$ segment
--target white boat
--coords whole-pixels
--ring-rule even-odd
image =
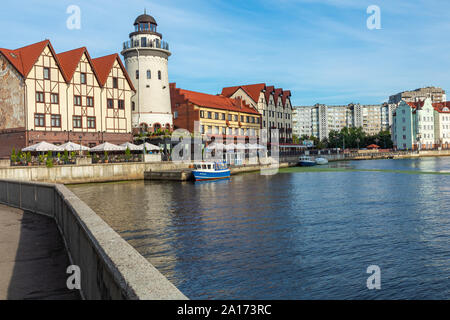
[[[225,162],[219,162],[213,163],[201,162],[194,164],[194,169],[192,172],[196,181],[213,180],[226,179],[230,178],[230,170]]]
[[[311,166],[315,166],[316,164],[316,163],[311,157],[307,156],[303,156],[299,158],[299,165],[305,167]]]
[[[324,165],[328,164],[328,159],[324,158],[319,157],[321,158],[316,158],[315,161],[317,165]]]

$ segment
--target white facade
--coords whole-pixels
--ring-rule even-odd
[[[124,42],[124,49],[122,53],[128,73],[137,91],[136,95],[132,99],[133,107],[132,122],[133,128],[140,128],[146,131],[148,130],[153,132],[159,129],[173,129],[173,118],[171,108],[168,69],[168,59],[171,54],[167,43],[162,40],[162,35],[157,32],[157,24],[153,17],[145,14],[138,17],[135,22],[135,32],[130,34],[130,41]]]
[[[294,130],[295,134],[301,136],[303,135],[314,136],[322,140],[328,137],[331,130],[339,131],[345,127],[362,127],[367,134],[373,135],[383,131],[389,130],[392,123],[392,113],[397,105],[390,105],[386,104],[378,105],[367,105],[353,104],[337,106],[330,106],[319,104],[308,107],[295,107]]]

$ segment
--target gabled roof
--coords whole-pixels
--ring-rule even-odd
[[[61,68],[66,77],[67,81],[71,81],[79,63],[84,53],[87,53],[87,49],[84,47],[76,49],[57,54],[57,56],[60,62]],[[92,68],[92,63],[91,66]]]
[[[275,87],[273,86],[267,86],[266,89],[265,96],[267,104],[268,104],[270,99],[270,95],[275,91]]]
[[[287,99],[291,97],[291,91],[289,90],[285,91],[283,91],[282,102],[284,107],[286,104]]]
[[[266,86],[265,83],[259,83],[261,84],[246,85],[230,87],[223,88],[222,91],[222,95],[226,97],[231,97],[235,92],[241,88],[244,90],[255,103],[258,103],[260,95],[261,92],[265,90]]]
[[[181,89],[175,88],[179,94],[183,95],[186,100],[198,106],[217,109],[227,110],[234,111],[259,115],[259,112],[249,106],[239,99],[233,99],[219,95],[220,96],[202,93]]]
[[[424,105],[424,101],[419,101],[415,102],[406,102],[410,107],[414,109],[418,109],[420,110]]]
[[[274,98],[275,102],[275,106],[278,106],[278,100],[282,97],[283,93],[283,90],[280,88],[276,89],[275,90]],[[283,106],[284,108],[284,103]]]
[[[0,49],[0,51],[5,57],[16,69],[22,76],[26,78],[45,48],[45,47],[49,46],[56,59],[56,56],[49,40],[45,40],[40,42],[33,44],[14,50],[4,49]]]
[[[437,103],[433,103],[433,106],[436,111],[440,113],[450,113],[450,111],[444,111],[443,109],[446,108],[449,110],[450,110],[450,101],[446,101],[448,102]]]
[[[101,86],[104,86],[106,83],[109,75],[114,65],[114,63],[116,60],[119,64],[132,90],[136,91],[128,74],[118,54],[109,55],[93,59],[92,62],[97,72]]]

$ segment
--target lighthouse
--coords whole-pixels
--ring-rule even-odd
[[[146,13],[137,17],[134,23],[134,30],[129,36],[130,40],[125,42],[121,53],[124,58],[126,68],[133,84],[137,91],[132,100],[132,124],[134,131],[147,132],[158,132],[159,129],[164,130],[173,128],[173,118],[171,110],[171,106],[168,71],[168,59],[171,54],[168,43],[162,40],[163,38],[162,34],[158,32],[156,19]]]

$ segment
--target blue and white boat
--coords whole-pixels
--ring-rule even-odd
[[[316,165],[316,163],[311,157],[307,156],[303,156],[299,158],[299,160],[298,165],[301,166],[305,167],[314,166]]]
[[[197,181],[213,180],[226,179],[230,178],[231,172],[226,163],[224,162],[219,162],[215,163],[209,162],[194,163],[194,169],[192,172],[195,179]]]

